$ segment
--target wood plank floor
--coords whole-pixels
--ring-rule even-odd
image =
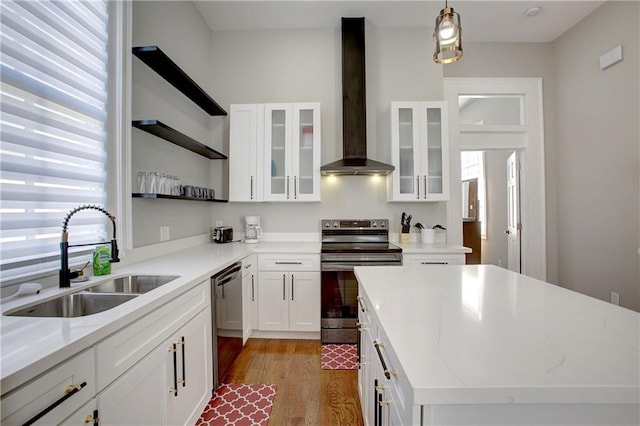
[[[357,370],[322,370],[320,365],[321,345],[319,341],[310,340],[268,339],[249,339],[227,376],[226,382],[233,383],[275,384],[277,388],[275,401],[271,412],[269,425],[341,425],[358,426],[363,424],[357,386]]]

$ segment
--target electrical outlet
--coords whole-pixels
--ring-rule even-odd
[[[611,303],[617,305],[621,304],[620,303],[620,297],[619,293],[611,291]]]
[[[160,241],[168,241],[170,238],[170,227],[168,226],[161,226],[160,231]]]
[[[216,220],[215,222],[215,226],[218,227],[223,226],[223,221],[221,220]]]

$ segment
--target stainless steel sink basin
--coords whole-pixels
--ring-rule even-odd
[[[178,278],[180,276],[168,275],[129,275],[122,277],[113,279],[96,285],[85,290],[87,291],[97,293],[115,293],[138,294],[142,294],[152,290]]]
[[[69,294],[26,308],[4,314],[10,316],[47,317],[77,317],[91,315],[108,310],[138,296],[134,294],[104,294],[81,292]]]

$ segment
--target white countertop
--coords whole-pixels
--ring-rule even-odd
[[[28,296],[9,302],[3,303],[0,307],[3,313],[17,307],[54,298],[63,293],[71,293],[103,281],[129,274],[155,274],[180,275],[178,279],[105,312],[84,317],[72,318],[38,318],[2,316],[0,328],[0,388],[3,394],[8,391],[103,339],[116,331],[171,300],[221,270],[226,266],[252,253],[320,253],[321,242],[262,241],[256,244],[233,243],[223,244],[207,244],[117,268],[110,276],[92,277],[90,281],[82,283],[74,283],[70,289],[46,288],[38,296]],[[435,252],[433,247],[426,245],[419,252]]]
[[[165,256],[129,265],[119,269],[109,276],[94,277],[88,282],[72,284],[71,289],[47,288],[40,295],[25,297],[18,300],[1,304],[3,313],[18,306],[38,300],[50,299],[62,293],[71,293],[92,285],[98,282],[133,273],[140,274],[156,274],[179,275],[179,278],[152,291],[107,311],[89,316],[73,318],[39,318],[3,316],[0,329],[1,365],[1,378],[0,387],[4,393],[72,356],[169,301],[193,287],[225,267],[251,253],[250,245],[239,243],[232,243],[220,245],[207,244]]]
[[[494,266],[484,265],[432,265],[427,274],[424,268],[398,267],[355,267],[356,275],[373,307],[373,312],[384,330],[406,376],[411,384],[414,404],[605,403],[640,403],[640,314],[581,294]]]

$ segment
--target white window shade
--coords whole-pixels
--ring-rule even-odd
[[[106,190],[108,79],[108,2],[51,1],[3,1],[0,5],[0,81],[1,110],[0,121],[0,262],[3,280],[35,271],[57,269],[59,260],[59,245],[62,221],[70,210],[82,204],[106,205]],[[104,215],[88,209],[71,218],[69,230],[70,245],[109,240],[111,230]],[[76,256],[91,250],[84,247]]]

